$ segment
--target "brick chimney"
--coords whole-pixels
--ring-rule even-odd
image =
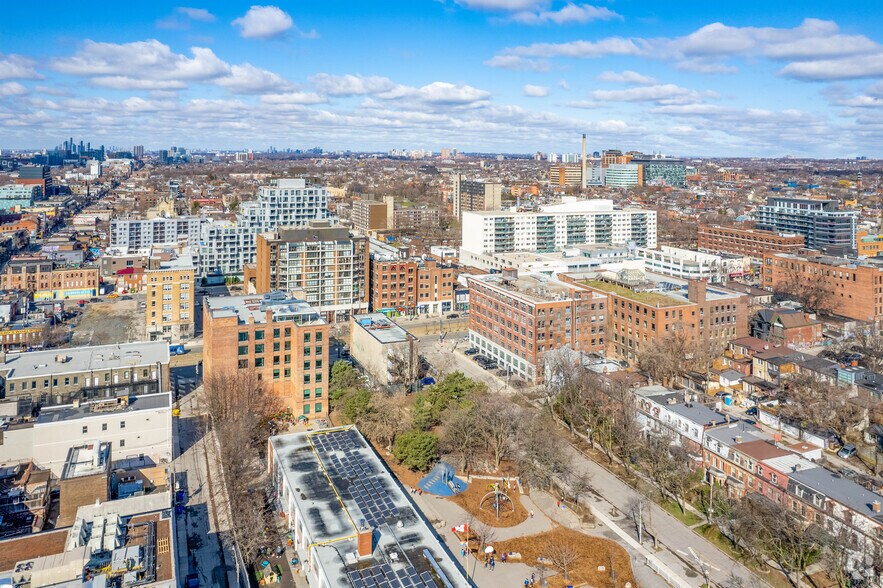
[[[689,301],[699,304],[704,304],[706,301],[706,291],[707,285],[705,281],[699,280],[688,280],[688,297]]]
[[[359,558],[370,557],[373,552],[373,529],[367,526],[360,529],[358,533],[357,546],[357,550]]]
[[[881,511],[881,502],[878,500],[874,500],[871,504],[872,511],[875,513],[880,513]]]

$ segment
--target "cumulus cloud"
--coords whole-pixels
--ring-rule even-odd
[[[521,11],[514,14],[510,17],[512,21],[527,25],[561,24],[584,24],[596,21],[622,20],[622,16],[606,7],[598,7],[587,4],[576,4],[569,2],[566,5],[557,10]]]
[[[277,6],[268,5],[268,6],[253,5],[243,16],[233,20],[232,24],[240,29],[240,35],[247,39],[269,39],[281,36],[294,27],[294,23],[290,15]]]
[[[516,55],[497,55],[483,62],[490,67],[514,70],[519,71],[548,71],[550,67],[548,62],[544,60],[527,59]]]
[[[592,101],[588,101],[585,100],[581,101],[571,101],[566,103],[566,105],[572,108],[585,109],[596,109],[601,108],[605,105],[598,102]]]
[[[297,91],[284,93],[266,94],[261,96],[260,101],[264,104],[272,105],[289,106],[295,105],[299,106],[306,105],[319,104],[325,102],[325,98],[316,93]]]
[[[260,94],[271,91],[284,91],[292,85],[280,75],[264,69],[258,68],[248,63],[240,65],[232,65],[229,74],[216,80],[216,84],[238,94]]]
[[[523,86],[523,92],[525,96],[532,97],[545,97],[549,95],[550,91],[548,87],[541,86],[537,85],[527,84]]]
[[[700,101],[703,95],[699,92],[672,84],[655,84],[657,85],[635,87],[623,90],[596,90],[591,93],[592,98],[599,101],[626,102],[651,102],[663,104],[688,103]]]
[[[530,59],[573,58],[594,58],[629,55],[671,62],[684,71],[707,73],[730,73],[737,70],[731,62],[734,58],[751,59],[762,58],[786,63],[779,72],[783,76],[806,80],[826,80],[871,78],[883,75],[883,46],[865,36],[841,34],[837,22],[806,18],[798,26],[791,28],[759,27],[732,27],[719,22],[708,24],[684,36],[671,38],[635,38],[612,37],[592,41],[580,40],[561,43],[537,43],[506,48],[491,59],[504,63],[513,57]]]
[[[0,54],[0,79],[41,79],[44,77],[38,73],[34,67],[35,63],[32,59],[19,55],[12,54],[6,55]]]
[[[655,78],[648,76],[630,70],[626,70],[622,72],[617,72],[607,71],[600,74],[597,79],[601,81],[619,83],[641,85],[653,85],[658,83]]]
[[[379,76],[343,75],[336,75],[324,73],[320,73],[310,77],[310,81],[318,91],[331,96],[348,96],[377,94],[393,90],[397,85],[388,78]]]
[[[16,82],[6,82],[4,83],[0,83],[0,97],[15,96],[21,96],[28,93],[28,89],[20,83]]]

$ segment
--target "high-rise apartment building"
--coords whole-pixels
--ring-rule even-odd
[[[578,200],[571,198],[562,204],[543,207],[541,212],[464,212],[462,224],[462,250],[478,254],[522,251],[527,252],[553,252],[573,245],[594,244],[625,244],[631,242],[640,247],[656,248],[657,238],[656,212],[651,210],[614,208],[613,201],[604,199]]]
[[[794,233],[804,236],[806,247],[820,250],[831,247],[836,247],[856,250],[856,229],[858,212],[851,210],[841,210],[835,200],[781,197],[768,197],[767,204],[758,206],[755,211],[756,225],[758,229],[782,233]]]
[[[305,226],[277,228],[273,231],[259,234],[257,238],[255,266],[255,288],[258,293],[283,291],[296,294],[325,316],[330,323],[348,319],[351,314],[367,311],[368,305],[367,281],[368,277],[368,238],[351,234],[346,227],[326,221],[314,221]]]
[[[186,245],[192,247],[199,245],[202,227],[210,222],[207,218],[195,216],[184,216],[168,218],[160,217],[150,219],[130,218],[111,219],[110,224],[110,247],[130,251],[149,249],[155,245]]]
[[[133,148],[133,157],[138,160],[143,159],[144,153],[144,146],[142,145],[135,145]]]
[[[43,195],[46,196],[54,194],[54,187],[50,167],[45,165],[34,165],[30,166],[23,166],[18,169],[18,177],[14,183],[21,185],[36,185],[40,186]]]
[[[605,345],[605,321],[607,297],[537,274],[518,275],[516,270],[505,270],[501,273],[468,277],[470,309],[469,340],[483,354],[496,360],[501,368],[532,383],[541,383],[543,379],[543,358],[546,352],[566,346],[581,352],[601,351]]]
[[[777,253],[795,253],[805,246],[804,236],[796,234],[780,234],[770,231],[733,227],[700,225],[698,231],[698,249],[705,252],[716,253],[724,253],[747,256],[751,258],[752,262],[759,265],[762,261],[764,253],[768,252]]]
[[[217,274],[237,276],[242,275],[245,264],[254,262],[256,251],[256,235],[279,227],[304,225],[313,220],[328,219],[328,192],[324,187],[307,185],[304,179],[279,179],[270,181],[270,186],[260,186],[257,200],[241,203],[236,222],[224,221],[210,222],[203,226],[200,243],[195,252],[198,276]]]
[[[487,182],[476,180],[467,180],[463,174],[455,173],[452,177],[452,191],[453,213],[456,218],[460,219],[465,211],[488,211],[499,210],[501,206],[502,183],[494,182]]]
[[[176,344],[191,339],[195,333],[195,270],[190,253],[185,253],[167,261],[161,261],[158,268],[145,270],[146,309],[146,331],[149,340],[165,340]]]
[[[657,156],[636,156],[631,159],[631,164],[640,165],[642,169],[642,185],[661,185],[677,187],[682,187],[686,186],[686,166],[684,160],[680,159]]]
[[[454,306],[454,295],[455,281],[452,267],[431,258],[398,259],[372,254],[370,262],[370,298],[372,311],[392,315],[435,314],[453,311]]]
[[[222,377],[238,370],[254,370],[270,392],[297,415],[303,415],[309,418],[328,416],[327,388],[329,379],[329,325],[315,308],[303,301],[291,298],[283,293],[275,292],[262,295],[210,297],[204,299],[203,316],[203,357],[205,378]]]

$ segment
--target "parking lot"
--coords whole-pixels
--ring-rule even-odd
[[[100,302],[89,302],[83,307],[80,315],[70,324],[75,326],[71,344],[75,346],[88,345],[102,345],[145,340],[145,314],[140,305],[145,299],[145,294],[135,294],[127,297],[131,299],[99,297]],[[77,300],[68,300],[65,307],[72,308],[77,306]]]

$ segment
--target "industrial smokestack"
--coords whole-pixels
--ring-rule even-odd
[[[581,190],[586,190],[587,186],[587,175],[586,136],[585,132],[582,136],[582,146],[581,169]]]

